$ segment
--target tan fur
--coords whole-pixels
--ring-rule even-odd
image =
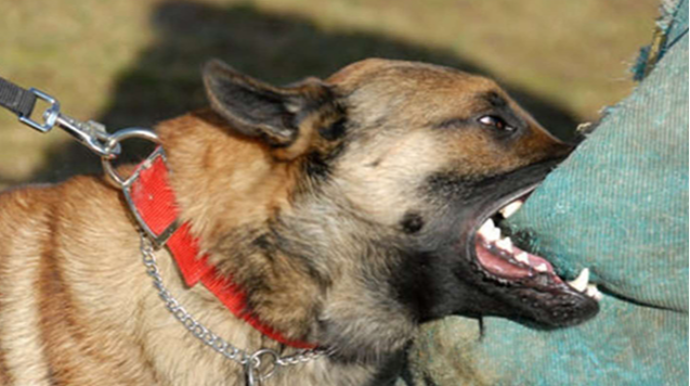
[[[316,111],[299,125],[300,135],[290,146],[277,148],[237,134],[214,112],[206,110],[161,123],[157,130],[168,155],[172,184],[185,221],[190,221],[211,261],[241,284],[259,285],[252,289],[252,305],[259,317],[289,337],[316,342],[321,338],[317,319],[342,321],[345,330],[364,338],[376,336],[393,348],[403,347],[416,328],[406,310],[391,303],[386,296],[369,292],[361,275],[362,264],[370,264],[372,275],[384,275],[389,268],[385,253],[363,262],[368,246],[360,240],[366,232],[393,238],[399,231],[398,221],[408,207],[423,206],[416,188],[431,171],[454,169],[465,175],[486,175],[507,171],[554,154],[558,145],[540,128],[505,150],[481,133],[465,132],[445,133],[428,129],[428,122],[461,117],[474,111],[474,91],[494,90],[508,98],[491,80],[420,65],[375,60],[356,63],[326,81],[348,99],[347,114],[364,128],[339,159],[330,182],[318,187],[303,177],[304,156],[310,152],[329,152],[338,144],[321,139],[318,129],[339,119],[338,110]],[[138,234],[118,190],[98,177],[78,177],[53,187],[17,189],[0,195],[0,385],[242,385],[242,367],[228,361],[193,338],[165,310],[142,266]],[[157,252],[165,282],[185,307],[210,328],[236,346],[250,350],[269,347],[285,354],[295,352],[265,337],[227,311],[202,285],[186,288],[169,254],[163,250]],[[370,364],[342,364],[323,359],[280,371],[269,385],[361,385],[368,381],[376,369]],[[271,243],[274,229],[282,230],[291,249],[273,252],[269,258],[256,242],[263,237]],[[294,257],[307,248],[312,259],[306,262]],[[316,189],[323,193],[312,199],[299,193]],[[532,126],[537,124],[512,101],[510,102]]]

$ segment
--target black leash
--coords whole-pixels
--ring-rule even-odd
[[[36,101],[37,96],[34,93],[8,81],[0,77],[0,105],[14,113],[19,117],[30,117],[33,111]]]

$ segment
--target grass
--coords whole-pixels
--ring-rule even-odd
[[[325,76],[351,61],[371,56],[411,59],[440,63],[487,74],[501,80],[542,122],[558,131],[569,131],[579,122],[596,119],[601,108],[622,99],[634,86],[627,72],[640,46],[649,43],[658,2],[654,0],[582,0],[565,2],[548,0],[429,0],[425,1],[401,0],[306,0],[206,1],[137,0],[105,1],[97,0],[0,0],[0,75],[27,87],[33,86],[59,97],[65,112],[80,119],[99,119],[113,129],[124,126],[145,126],[205,104],[197,69],[209,57],[220,57],[237,68],[270,81],[285,83],[310,75]],[[0,188],[28,181],[55,181],[79,171],[98,171],[98,160],[72,144],[64,132],[41,135],[19,124],[10,113],[0,113]]]

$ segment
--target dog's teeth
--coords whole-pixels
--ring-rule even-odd
[[[504,218],[507,218],[511,216],[516,212],[519,210],[522,205],[522,201],[518,200],[509,204],[500,210],[500,212]]]
[[[515,256],[515,259],[520,262],[527,264],[529,264],[529,260],[528,255],[527,253],[523,251]]]
[[[589,280],[589,270],[588,268],[584,268],[580,273],[577,278],[572,281],[568,282],[568,284],[580,292],[584,292],[586,290]]]
[[[603,298],[603,294],[599,291],[596,285],[597,284],[588,284],[586,290],[585,294],[591,298],[595,299],[595,300],[599,301]]]
[[[487,236],[487,240],[492,242],[497,241],[501,238],[501,233],[500,228],[494,227]]]
[[[478,232],[478,233],[482,235],[487,242],[493,242],[499,240],[501,235],[500,229],[496,227],[492,219],[488,219],[481,227]]]
[[[495,225],[492,219],[489,219],[479,228],[478,233],[479,233],[485,236],[489,234],[495,227]]]
[[[547,272],[548,270],[548,268],[546,264],[545,263],[541,263],[535,267],[536,270],[540,272]]]
[[[512,251],[512,246],[513,248],[512,242],[510,238],[506,237],[496,242],[496,246],[504,250],[509,252]]]

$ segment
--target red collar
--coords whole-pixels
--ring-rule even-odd
[[[174,258],[187,286],[192,287],[200,282],[211,292],[236,316],[244,320],[263,334],[283,344],[302,349],[313,349],[317,346],[307,342],[288,339],[271,327],[261,322],[246,303],[246,292],[232,280],[231,275],[221,275],[213,265],[209,264],[207,255],[200,256],[199,239],[190,234],[190,223],[177,224],[179,210],[175,202],[175,196],[168,181],[168,171],[164,152],[159,146],[154,153],[137,167],[132,177],[125,183],[124,193],[131,210],[138,222],[151,239],[160,247],[165,245]]]

